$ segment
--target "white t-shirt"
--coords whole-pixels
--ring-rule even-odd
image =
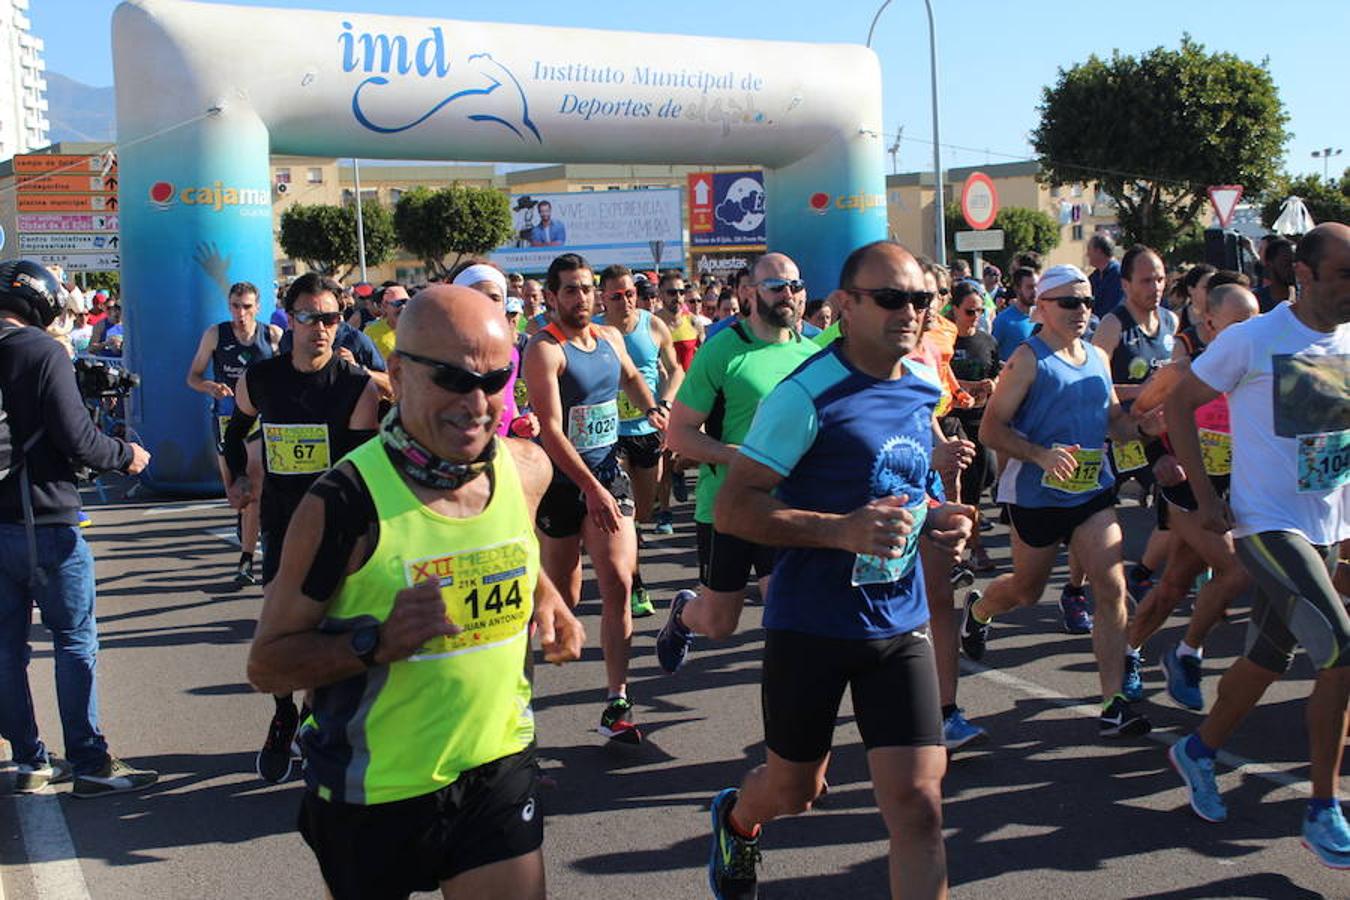
[[[1318,546],[1332,544],[1350,538],[1350,324],[1340,325],[1332,334],[1312,330],[1299,321],[1287,302],[1270,312],[1225,329],[1194,362],[1191,369],[1206,385],[1228,395],[1233,443],[1232,498],[1236,537],[1267,531],[1296,532]]]

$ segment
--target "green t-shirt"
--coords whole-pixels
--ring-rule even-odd
[[[725,443],[739,444],[748,432],[760,402],[779,382],[820,349],[817,345],[793,333],[787,342],[778,344],[761,341],[747,323],[740,323],[717,333],[698,350],[675,399],[694,410],[707,416],[703,430],[710,436]],[[715,499],[725,473],[725,466],[701,465],[696,494],[695,521],[712,524]]]
[[[835,340],[841,336],[841,328],[840,324],[837,320],[827,329],[812,339],[817,346],[821,348],[826,348]]]

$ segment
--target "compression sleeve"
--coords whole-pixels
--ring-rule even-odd
[[[365,558],[357,562],[363,566],[378,544],[379,522],[374,503],[360,475],[348,464],[342,464],[323,475],[310,487],[309,493],[322,500],[324,511],[324,529],[313,559],[302,583],[303,595],[321,603],[328,603],[347,573],[352,553],[359,539],[366,537]]]
[[[245,439],[257,418],[243,413],[236,404],[222,439],[223,454],[228,468],[232,476],[237,478],[245,474],[247,469],[247,451],[245,447]]]

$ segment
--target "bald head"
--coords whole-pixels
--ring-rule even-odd
[[[1208,293],[1206,312],[1215,317],[1225,316],[1230,310],[1236,310],[1240,309],[1249,310],[1251,315],[1255,315],[1259,308],[1258,302],[1255,296],[1248,288],[1235,284],[1225,284],[1212,289]]]
[[[922,269],[917,260],[904,246],[894,241],[882,240],[867,244],[854,250],[845,261],[840,274],[840,287],[844,289],[857,286],[872,287],[866,284],[860,285],[858,279],[860,272],[874,262],[895,270],[912,268],[922,278]]]
[[[470,287],[441,284],[434,284],[419,292],[409,301],[400,318],[397,329],[397,348],[439,359],[450,359],[470,354],[486,352],[494,355],[498,351],[509,353],[511,337],[499,305],[482,293]]]
[[[792,259],[785,254],[774,252],[762,254],[756,261],[752,273],[752,278],[757,282],[769,277],[778,277],[778,273],[788,266],[795,270],[796,266]]]

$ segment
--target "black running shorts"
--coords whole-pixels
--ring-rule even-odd
[[[552,482],[540,502],[535,520],[541,532],[552,538],[568,538],[580,533],[587,514],[585,498],[580,489],[571,481],[560,476]],[[611,457],[604,467],[595,472],[596,477],[616,500],[622,515],[632,517],[635,511],[630,480],[615,458]]]
[[[1186,512],[1195,512],[1198,508],[1198,502],[1189,481],[1185,481],[1173,486],[1158,486],[1158,491],[1165,502],[1156,503],[1158,529],[1165,531],[1169,529],[1170,506],[1175,506]],[[1231,481],[1230,476],[1208,476],[1216,492],[1221,500],[1227,501],[1230,493]]]
[[[281,531],[262,529],[260,535],[262,547],[261,576],[261,582],[263,586],[268,585],[278,573],[285,532],[284,525]]]
[[[941,709],[931,640],[926,623],[922,629],[879,640],[846,640],[777,629],[766,629],[761,691],[766,746],[790,762],[814,762],[824,757],[831,748],[833,731],[845,687],[851,688],[854,714],[866,748],[940,746],[943,742]]]
[[[618,440],[618,446],[619,454],[625,457],[631,466],[640,469],[653,469],[659,464],[663,451],[662,437],[657,432],[652,434],[620,436]]]
[[[335,900],[402,900],[414,892],[438,891],[440,883],[475,868],[529,854],[542,847],[543,817],[536,800],[537,766],[533,747],[469,771],[440,791],[406,800],[372,805],[338,803],[322,800],[312,791],[304,792],[297,827],[315,854],[328,889]]]
[[[700,583],[712,591],[721,592],[742,591],[748,583],[752,570],[758,580],[771,575],[777,556],[777,549],[749,542],[737,537],[717,531],[711,524],[696,522],[696,536]]]
[[[1103,490],[1093,498],[1077,506],[1065,507],[1033,507],[1004,504],[1010,523],[1022,541],[1032,547],[1039,548],[1054,546],[1062,542],[1067,544],[1078,527],[1100,511],[1113,508],[1115,504],[1114,491]]]

